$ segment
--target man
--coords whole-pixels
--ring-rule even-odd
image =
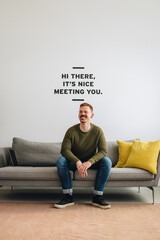
[[[97,173],[94,188],[94,194],[92,200],[92,204],[101,208],[105,209],[110,208],[110,205],[106,203],[102,196],[103,194],[104,187],[108,179],[112,164],[110,158],[106,157],[107,153],[107,146],[105,138],[102,129],[95,125],[91,123],[91,119],[94,115],[93,108],[90,104],[86,103],[81,103],[79,111],[79,116],[80,124],[77,124],[68,129],[63,140],[61,150],[62,157],[57,160],[57,168],[59,177],[61,181],[64,196],[62,200],[54,205],[57,208],[63,208],[70,205],[74,205],[72,185],[71,179],[70,170],[74,171],[78,170],[79,175],[84,178],[88,175],[87,171],[90,167],[90,169],[96,169]]]

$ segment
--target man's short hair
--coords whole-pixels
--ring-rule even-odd
[[[86,106],[88,106],[90,108],[91,112],[93,112],[93,108],[90,104],[86,103],[82,103],[81,105],[80,103],[80,108]]]

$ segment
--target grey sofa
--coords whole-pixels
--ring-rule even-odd
[[[57,173],[56,161],[60,155],[60,151],[61,143],[44,143],[32,142],[19,138],[13,138],[13,142],[12,147],[8,147],[0,148],[0,186],[16,186],[49,187],[62,187]],[[108,156],[112,162],[112,167],[110,175],[106,185],[106,187],[147,187],[151,189],[153,194],[153,204],[154,202],[154,189],[158,184],[159,179],[160,175],[160,155],[157,161],[158,161],[157,170],[157,174],[155,175],[146,170],[135,168],[114,168],[118,160],[118,146],[116,141],[107,141],[108,151]],[[71,174],[73,181],[73,187],[93,187],[96,175],[96,171],[88,169],[88,177],[84,178],[80,177],[77,171],[73,173],[71,170]],[[14,149],[15,156],[12,155],[11,149]]]

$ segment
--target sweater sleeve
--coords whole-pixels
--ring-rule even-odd
[[[72,138],[72,134],[70,130],[68,129],[64,137],[61,148],[61,152],[62,156],[66,157],[68,160],[75,163],[80,160],[81,159],[79,159],[72,153],[71,148]]]
[[[104,134],[102,130],[100,130],[99,138],[98,140],[97,151],[93,157],[88,160],[92,163],[90,164],[93,164],[97,162],[103,158],[105,156],[107,156],[107,144]]]

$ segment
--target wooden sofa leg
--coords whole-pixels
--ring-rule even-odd
[[[154,203],[151,203],[155,205],[155,193],[154,189],[155,191],[154,187],[148,187],[151,191],[152,189],[153,202]]]

